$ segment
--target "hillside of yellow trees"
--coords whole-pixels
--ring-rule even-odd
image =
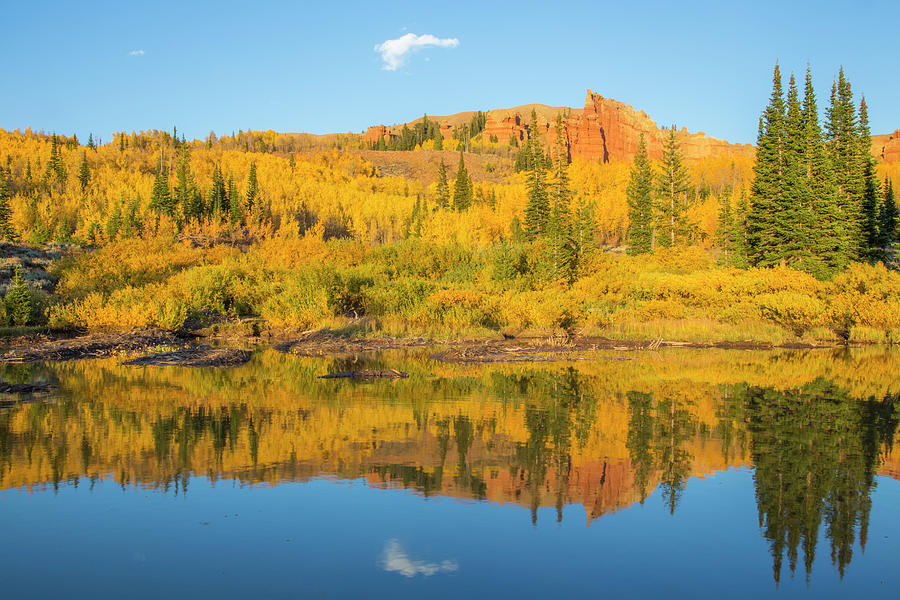
[[[548,185],[565,176],[571,191],[570,210],[580,239],[571,270],[562,271],[549,238],[530,239],[524,230],[529,181],[506,157],[445,151],[379,152],[357,148],[351,140],[291,138],[267,132],[188,142],[158,131],[119,135],[103,146],[44,133],[0,131],[0,174],[10,210],[2,268],[7,290],[20,260],[13,251],[22,246],[48,247],[67,256],[49,268],[55,286],[42,293],[31,271],[22,272],[32,300],[28,323],[62,329],[180,328],[220,320],[256,319],[265,327],[298,330],[325,327],[363,335],[453,337],[564,333],[601,335],[616,338],[770,342],[896,341],[900,336],[900,274],[883,265],[856,264],[826,281],[786,267],[744,269],[722,266],[718,231],[722,202],[736,203],[747,192],[754,159],[724,154],[688,163],[691,184],[686,213],[693,226],[687,243],[642,256],[627,256],[622,250],[629,224],[626,196],[631,164],[575,160],[550,174]],[[898,178],[900,164],[879,164],[881,177]],[[2,304],[1,321],[14,324],[9,302]]]

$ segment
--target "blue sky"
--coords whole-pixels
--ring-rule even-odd
[[[320,133],[364,130],[367,125],[408,121],[421,115],[506,107],[532,102],[581,107],[586,88],[645,110],[660,126],[673,124],[737,142],[754,142],[759,113],[767,99],[774,62],[801,75],[810,62],[821,106],[825,105],[832,80],[843,63],[855,91],[867,94],[873,133],[887,133],[900,127],[900,82],[895,30],[900,20],[900,2],[879,0],[853,5],[845,1],[653,2],[516,3],[510,7],[490,3],[368,2],[258,2],[21,2],[5,5],[0,50],[0,127],[99,135],[108,140],[112,131],[177,127],[190,138],[251,128]],[[375,46],[411,33],[459,42],[421,48],[389,71]]]

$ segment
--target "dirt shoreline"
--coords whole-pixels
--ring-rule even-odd
[[[343,356],[390,350],[419,349],[435,350],[430,356],[435,360],[458,363],[532,362],[588,360],[597,350],[637,351],[676,347],[684,348],[759,349],[807,349],[840,347],[833,344],[814,345],[797,343],[776,345],[749,341],[733,342],[698,343],[666,340],[621,340],[597,337],[552,338],[532,337],[481,339],[437,340],[422,338],[359,338],[329,331],[317,331],[294,334],[285,333],[265,338],[250,336],[230,340],[229,346],[210,347],[202,342],[215,338],[186,334],[179,334],[159,329],[114,333],[90,333],[81,335],[45,334],[9,339],[0,358],[0,364],[27,363],[121,356],[128,359],[124,364],[139,365],[165,365],[207,367],[226,367],[244,364],[250,357],[249,351],[234,346],[262,345],[295,356]]]

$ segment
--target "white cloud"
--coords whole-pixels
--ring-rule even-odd
[[[129,56],[143,56],[146,52],[142,49],[135,49],[137,50],[133,50],[128,53]]]
[[[375,46],[375,51],[380,53],[384,63],[383,69],[394,71],[404,64],[410,54],[423,48],[432,46],[436,47],[453,48],[459,46],[459,40],[455,38],[446,38],[442,39],[430,34],[420,35],[408,33],[398,38],[386,41]]]
[[[385,571],[398,573],[406,577],[411,578],[420,574],[428,577],[440,572],[447,573],[457,571],[459,567],[457,562],[453,560],[445,560],[439,563],[430,563],[411,559],[396,539],[391,539],[386,544],[383,556],[382,565]]]

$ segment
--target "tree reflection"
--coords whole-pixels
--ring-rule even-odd
[[[322,382],[317,374],[358,364],[290,358],[274,352],[233,371],[197,371],[161,368],[138,371],[107,361],[50,365],[60,388],[52,402],[11,404],[0,410],[0,488],[38,486],[55,487],[111,477],[121,486],[140,485],[186,494],[192,477],[233,479],[248,484],[303,480],[323,474],[454,497],[515,503],[527,508],[535,525],[541,508],[555,508],[558,521],[570,505],[583,505],[589,521],[609,512],[631,506],[657,491],[666,511],[677,517],[689,478],[738,466],[752,466],[760,528],[771,550],[774,578],[779,581],[784,567],[811,572],[819,542],[826,539],[835,568],[843,575],[857,545],[865,549],[876,473],[887,458],[896,474],[897,457],[890,454],[898,423],[895,384],[900,355],[884,353],[858,359],[851,354],[723,354],[693,351],[657,361],[582,361],[575,366],[539,365],[442,366],[416,359],[377,359],[383,368],[401,367],[411,378],[387,382]]]
[[[821,379],[795,390],[783,391],[760,388],[747,388],[743,394],[748,415],[752,457],[755,465],[754,479],[761,527],[770,547],[773,559],[773,577],[779,582],[785,556],[793,575],[802,548],[807,581],[812,571],[820,525],[824,523],[826,536],[830,541],[832,562],[843,576],[853,554],[853,545],[858,534],[863,549],[866,541],[875,470],[879,465],[879,452],[890,445],[896,431],[895,396],[888,396],[881,400],[854,400],[843,390],[831,383]]]

